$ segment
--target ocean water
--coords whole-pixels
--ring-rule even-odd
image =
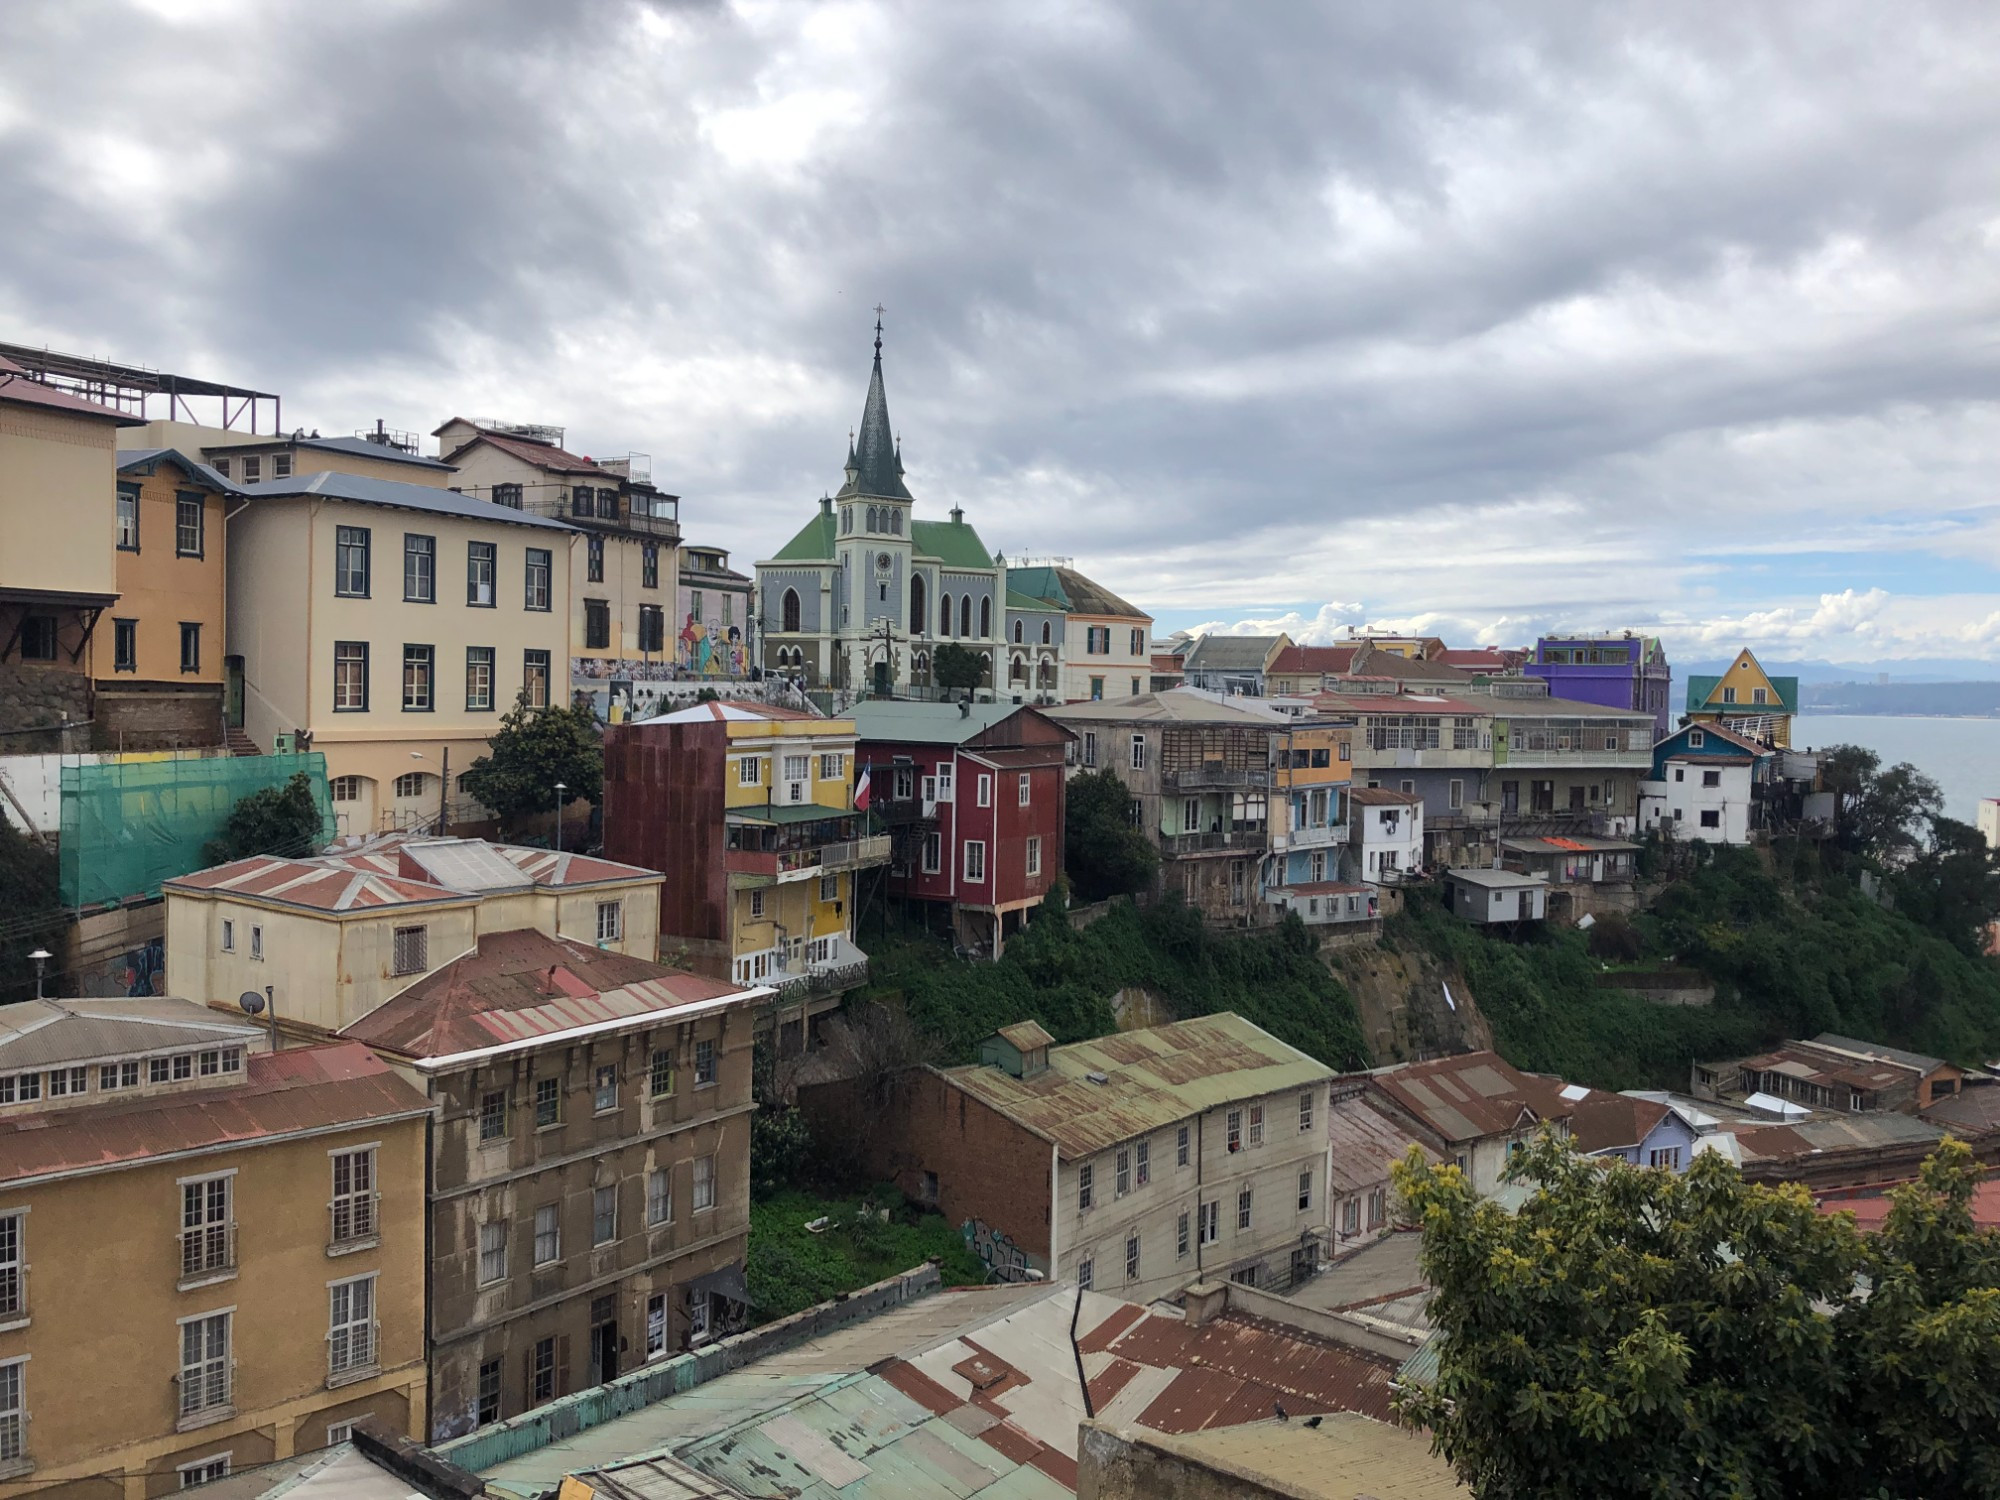
[[[1941,718],[1851,715],[1802,715],[1794,721],[1792,738],[1796,747],[1820,749],[1839,743],[1859,744],[1877,753],[1885,766],[1907,761],[1937,781],[1943,792],[1946,815],[1973,824],[1978,801],[1985,797],[2000,797],[2000,718]]]

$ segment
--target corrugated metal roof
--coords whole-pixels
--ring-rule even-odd
[[[297,859],[274,856],[255,856],[163,881],[164,890],[206,891],[246,896],[319,911],[335,912],[427,903],[463,901],[466,894],[442,886],[395,876],[393,858],[386,873],[360,856]]]
[[[545,518],[437,487],[327,470],[239,486],[240,494],[260,502],[297,497],[318,497],[451,516],[488,523],[521,526],[573,535],[580,529],[565,522]]]
[[[187,1000],[168,997],[41,999],[0,1006],[0,1074],[177,1050],[256,1040],[263,1033],[260,1027]]]
[[[1518,1129],[1528,1116],[1549,1119],[1569,1118],[1575,1106],[1561,1097],[1559,1082],[1519,1072],[1493,1052],[1484,1051],[1388,1067],[1370,1073],[1369,1083],[1447,1141],[1462,1142]]]
[[[1336,1196],[1359,1192],[1383,1185],[1388,1179],[1390,1166],[1403,1157],[1414,1144],[1433,1162],[1438,1159],[1436,1153],[1415,1138],[1414,1134],[1357,1098],[1333,1103],[1328,1112],[1331,1190]]]
[[[1299,1088],[1332,1077],[1332,1070],[1233,1013],[1225,1013],[1051,1048],[1048,1071],[1020,1080],[992,1067],[972,1066],[938,1070],[946,1080],[1056,1145],[1072,1160],[1189,1118],[1230,1101]]]
[[[868,700],[855,704],[849,712],[861,740],[888,743],[961,744],[1026,709],[1011,703],[977,703],[955,704],[891,700]]]
[[[1155,721],[1244,726],[1271,729],[1292,723],[1288,716],[1253,700],[1225,699],[1192,689],[1174,688],[1113,701],[1087,701],[1054,706],[1041,710],[1046,716],[1059,721],[1104,722]]]

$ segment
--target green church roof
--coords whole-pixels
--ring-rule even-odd
[[[835,519],[833,515],[823,512],[816,515],[788,542],[775,554],[773,561],[793,561],[800,562],[831,561],[834,557]]]
[[[949,567],[986,570],[994,567],[993,560],[974,528],[961,520],[938,522],[911,520],[911,530],[915,551],[919,556],[936,558]]]

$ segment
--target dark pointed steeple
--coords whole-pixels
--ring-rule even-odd
[[[840,495],[855,495],[911,501],[912,497],[904,484],[899,449],[888,418],[882,368],[882,309],[878,307],[873,367],[858,436],[851,445],[848,469],[849,478]]]

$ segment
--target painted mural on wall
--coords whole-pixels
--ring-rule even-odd
[[[1027,1279],[1030,1271],[1046,1274],[1046,1265],[1017,1244],[1010,1236],[979,1219],[969,1219],[960,1227],[968,1249],[988,1270],[987,1280],[1016,1281]]]
[[[749,665],[741,628],[735,625],[724,627],[718,622],[702,621],[692,610],[685,615],[676,644],[676,664],[686,675],[703,678],[714,677],[739,678],[746,675]]]

